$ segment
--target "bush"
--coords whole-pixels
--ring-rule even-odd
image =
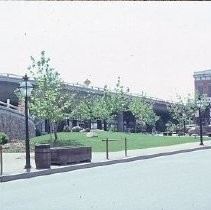
[[[4,133],[0,132],[0,144],[6,144],[7,143],[9,139],[7,135]]]

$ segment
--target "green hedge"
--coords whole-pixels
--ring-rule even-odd
[[[0,144],[6,144],[7,143],[9,139],[7,135],[5,133],[1,132],[0,133]]]

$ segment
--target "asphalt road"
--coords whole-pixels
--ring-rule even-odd
[[[14,181],[6,183],[0,183],[0,210],[88,210],[92,209],[97,210],[188,210],[211,210],[211,150],[205,150],[188,153],[132,162],[75,171],[65,173]]]

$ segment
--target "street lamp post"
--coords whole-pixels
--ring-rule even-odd
[[[182,115],[183,115],[183,127],[184,137],[186,133],[186,122],[185,124],[186,115],[185,110]]]
[[[201,112],[202,102],[200,97],[199,97],[197,102],[199,114],[199,119],[200,133],[200,145],[204,145],[203,142],[202,126],[202,121]]]
[[[27,169],[27,170],[31,168],[30,159],[30,153],[29,136],[28,119],[28,97],[30,97],[31,93],[31,92],[33,88],[32,84],[28,81],[28,77],[26,73],[25,76],[23,78],[24,81],[20,83],[19,89],[21,94],[24,98],[25,102],[25,139],[26,155],[26,162],[25,169]]]

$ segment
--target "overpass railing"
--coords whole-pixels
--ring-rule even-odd
[[[79,88],[89,90],[94,90],[95,92],[99,92],[99,93],[104,91],[104,88],[103,88],[92,86],[87,87],[87,86],[82,84],[76,83],[65,83],[65,85],[73,88],[76,87],[74,88]],[[164,100],[159,98],[148,96],[145,97],[154,101],[156,101],[162,103],[173,103],[173,101],[168,100]],[[143,94],[139,94],[130,92],[129,94],[130,96],[139,97],[143,97]],[[112,93],[112,90],[111,91]]]
[[[4,73],[0,73],[0,76],[12,78],[22,79],[24,77],[19,75],[14,74]]]
[[[13,109],[18,110],[18,107],[11,104],[10,105],[10,101],[11,100],[7,99],[7,103],[0,101],[0,106],[2,106]]]
[[[67,86],[69,86],[71,88],[77,88],[89,91],[91,90],[97,93],[102,93],[104,89],[104,88],[97,87],[93,86],[88,86],[88,87],[85,85],[77,83],[69,83],[65,82],[64,84]],[[19,75],[13,74],[4,73],[0,73],[0,76],[9,78],[14,79],[22,79],[23,77]],[[159,103],[173,103],[173,101],[168,100],[164,100],[159,98],[148,96],[146,96],[146,98],[150,99]],[[129,93],[129,95],[136,97],[140,97],[144,95],[143,94]],[[33,80],[32,77],[31,79]]]

